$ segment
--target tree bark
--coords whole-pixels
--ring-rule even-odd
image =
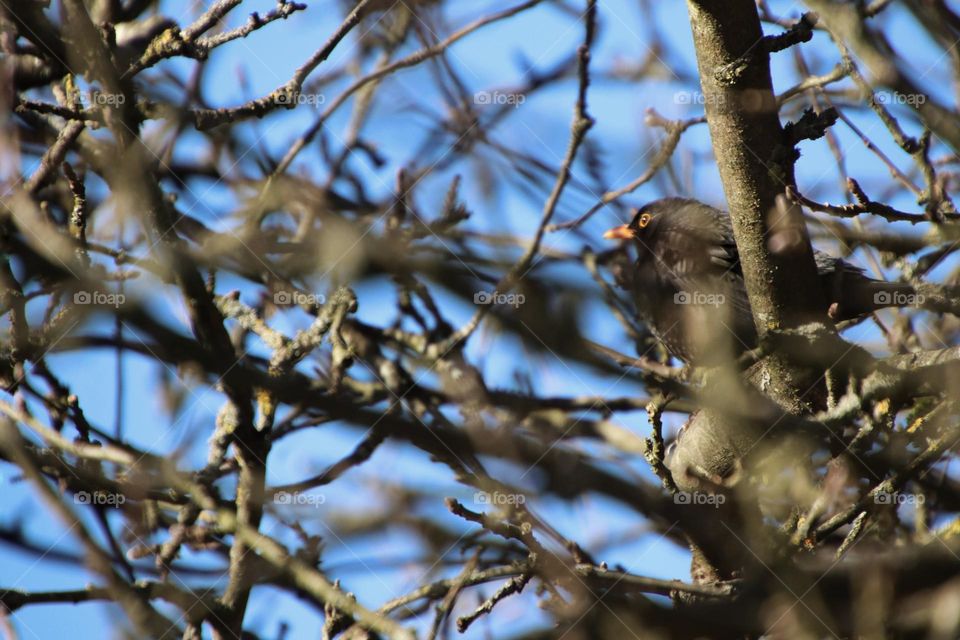
[[[785,190],[794,183],[793,166],[797,153],[781,127],[759,15],[753,0],[688,0],[688,6],[705,107],[713,148],[731,218],[743,275],[758,335],[762,339],[771,332],[794,328],[817,321],[830,328],[809,238],[799,208],[786,204]],[[736,417],[725,411],[706,409],[691,416],[668,464],[680,489],[689,490],[699,485],[699,479],[687,473],[691,468],[720,479],[736,471],[746,453],[755,452],[774,425]],[[748,370],[746,379],[791,414],[804,414],[821,407],[826,394],[810,393],[819,386],[820,372],[792,362],[784,354],[773,352]],[[752,403],[751,394],[735,380],[733,367],[706,385],[705,393],[729,401],[738,396],[743,403]],[[694,574],[717,575],[696,566]],[[715,567],[720,565],[719,558],[706,559]]]

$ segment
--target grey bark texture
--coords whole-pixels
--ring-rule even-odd
[[[717,1],[689,0],[688,7],[711,140],[732,221],[743,274],[757,330],[761,340],[772,331],[783,331],[813,322],[829,326],[817,281],[812,248],[799,208],[787,204],[784,191],[793,184],[793,165],[796,155],[780,123],[760,21],[755,4],[750,0]],[[774,351],[755,364],[745,375],[747,384],[755,389],[744,388],[732,366],[706,383],[704,394],[714,407],[696,412],[684,428],[668,464],[680,489],[700,487],[704,477],[716,480],[735,473],[746,454],[764,451],[765,440],[778,420],[777,411],[760,411],[754,419],[721,407],[757,405],[756,389],[791,414],[801,415],[821,408],[825,394],[818,392],[820,375]],[[716,573],[695,568],[694,575]],[[718,558],[707,558],[716,567]]]

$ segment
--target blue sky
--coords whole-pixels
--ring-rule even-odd
[[[588,108],[597,122],[589,137],[602,150],[607,188],[619,188],[643,172],[655,152],[661,134],[644,126],[644,110],[652,106],[669,119],[699,116],[703,107],[677,97],[699,89],[684,3],[655,3],[650,17],[629,0],[600,1],[601,32],[592,61],[594,72],[646,57],[652,28],[666,34],[665,77],[637,82],[594,78]],[[423,583],[423,567],[410,561],[421,551],[401,526],[345,545],[325,524],[339,515],[381,504],[386,486],[420,486],[437,497],[419,508],[463,528],[443,507],[444,495],[471,501],[473,491],[455,483],[448,471],[411,447],[388,441],[371,460],[325,491],[323,504],[302,512],[305,528],[326,538],[323,567],[372,608]],[[208,67],[206,95],[215,106],[230,106],[267,93],[284,83],[339,23],[341,2],[310,2],[308,10],[215,51]],[[582,26],[548,4],[472,35],[451,48],[449,60],[472,91],[518,86],[530,69],[544,70],[570,54],[582,40]],[[644,530],[643,519],[602,498],[568,501],[532,496],[532,505],[565,534],[612,565],[620,564],[638,575],[687,579],[688,553]],[[200,465],[221,398],[215,391],[190,389],[186,411],[171,420],[157,398],[157,365],[136,355],[124,358],[127,432],[134,443],[158,454],[181,448],[185,465]],[[637,375],[611,379],[565,363],[547,352],[527,353],[516,340],[485,327],[472,338],[466,353],[495,387],[512,388],[517,371],[528,374],[543,395],[645,395]],[[391,192],[396,172],[420,144],[431,122],[425,113],[444,114],[445,107],[425,66],[402,71],[388,81],[367,132],[388,162],[378,169],[359,160],[375,196]],[[495,173],[504,188],[487,195],[467,161],[428,177],[415,196],[423,211],[436,209],[454,173],[464,174],[463,199],[473,212],[470,229],[530,235],[536,227],[543,202],[530,200]],[[559,165],[567,144],[576,84],[571,79],[523,102],[492,135]],[[632,206],[665,195],[689,195],[722,206],[724,202],[705,125],[689,129],[673,161],[681,182],[677,188],[663,173],[623,201]],[[306,478],[351,451],[363,433],[355,428],[340,426],[301,433],[280,442],[269,456],[271,485]],[[116,358],[104,350],[94,354],[54,353],[47,360],[84,402],[83,410],[92,423],[113,431]],[[85,604],[35,606],[18,611],[14,621],[23,638],[44,638],[68,632],[77,639],[107,637],[120,612],[114,606]],[[37,505],[37,496],[6,467],[3,524],[22,522],[26,531],[56,550],[81,551],[62,527]],[[0,546],[5,586],[31,590],[82,587],[93,577],[71,565],[40,559]],[[249,609],[248,626],[270,638],[283,620],[291,624],[291,638],[316,636],[323,623],[313,610],[280,592],[258,587]],[[895,5],[880,18],[900,42],[909,41],[918,83],[952,103],[947,83],[938,83],[948,62]],[[838,171],[825,143],[804,143],[796,171],[803,193],[821,201],[840,202]],[[244,138],[252,146],[263,143],[278,157],[313,120],[318,110],[306,105],[248,125]],[[870,194],[879,198],[890,182],[887,172],[849,130],[839,123],[836,127],[850,171]],[[178,206],[213,226],[228,223],[235,200],[223,187],[197,182]],[[356,283],[361,320],[382,325],[394,318],[394,293],[386,280]],[[475,625],[467,635],[478,638],[490,624],[512,628],[541,621],[529,591],[499,605],[493,616]],[[596,215],[580,233],[549,234],[546,245],[576,252],[586,244],[601,250],[600,232],[624,220],[612,206]],[[631,349],[621,329],[603,307],[589,301],[582,310],[581,327],[587,336],[626,352]],[[134,283],[130,295],[142,297],[159,316],[175,325],[183,316],[173,295]],[[852,110],[847,112],[899,166],[910,166],[872,115]],[[452,1],[447,23],[456,27],[506,6],[504,2]],[[802,48],[816,74],[835,65],[838,52],[820,32]],[[584,212],[600,194],[569,190],[561,203],[561,221]],[[454,325],[463,325],[475,308],[452,295],[440,295],[441,310]],[[790,52],[773,57],[775,89],[780,93],[796,81]],[[325,179],[315,146],[302,152],[292,171]],[[643,437],[650,431],[644,412],[615,414],[615,420]],[[343,108],[332,118],[325,133],[335,149],[344,133],[350,108]],[[620,473],[655,482],[642,460],[610,462]],[[185,23],[197,12],[191,3],[163,2],[163,12]],[[271,2],[246,2],[230,16],[230,26],[240,25],[251,11],[269,12]],[[335,68],[351,55],[352,34],[317,72]],[[849,335],[874,348],[883,349],[877,330],[862,326]],[[556,268],[573,286],[594,287],[582,269]],[[501,465],[503,479],[523,485],[531,481],[524,470]],[[799,17],[800,5],[774,1],[776,14]],[[276,325],[289,331],[305,325],[309,319],[293,314]],[[194,63],[177,59],[164,65],[183,78]],[[889,203],[908,210],[918,210],[910,196],[897,193]],[[175,151],[185,159],[198,150],[188,137]],[[224,278],[222,291],[238,286],[251,303],[255,292]],[[257,167],[245,159],[242,169],[257,178]],[[668,415],[668,426],[676,428],[683,416]],[[86,330],[103,329],[103,321],[92,319]],[[455,549],[449,558],[463,560]],[[498,585],[483,589],[488,596]]]

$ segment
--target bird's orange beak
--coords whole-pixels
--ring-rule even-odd
[[[612,240],[619,239],[630,239],[634,237],[634,233],[626,223],[608,230],[603,234],[603,238]]]

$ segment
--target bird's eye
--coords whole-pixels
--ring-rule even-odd
[[[638,224],[639,228],[644,228],[652,221],[652,216],[648,213],[643,213],[638,220]]]

